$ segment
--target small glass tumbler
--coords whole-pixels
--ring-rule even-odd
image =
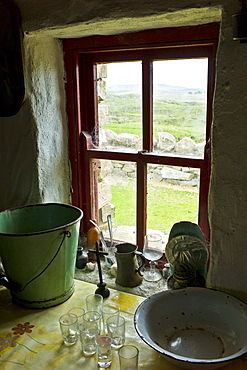
[[[138,370],[138,363],[139,349],[132,345],[125,345],[121,347],[118,352],[119,356],[120,370]]]
[[[86,298],[86,305],[87,311],[95,311],[101,314],[102,314],[103,298],[101,295],[97,294],[88,294]]]
[[[96,344],[96,339],[98,336],[98,329],[83,329],[82,325],[80,328],[80,337],[82,348],[84,355],[89,356],[95,354],[97,349]]]
[[[123,346],[123,345],[125,341],[125,321],[124,317],[115,315],[110,317],[106,320],[108,334],[112,339],[112,347],[117,349]]]
[[[95,311],[87,311],[83,316],[83,322],[80,326],[80,330],[87,329],[94,329],[98,330],[98,334],[100,334],[101,322],[101,314]]]
[[[64,343],[69,346],[74,344],[77,342],[78,336],[78,321],[77,316],[72,314],[68,315],[69,314],[63,314],[59,319],[60,327]]]
[[[83,323],[83,315],[85,314],[85,310],[82,308],[73,308],[68,311],[68,315],[76,315],[78,320],[78,335],[79,333],[79,329],[80,325],[84,324]]]
[[[101,335],[96,338],[97,349],[98,359],[98,365],[103,368],[106,368],[110,366],[112,361],[112,351],[111,347],[112,341],[110,337],[108,336]]]
[[[110,302],[104,304],[102,309],[103,323],[103,332],[107,334],[108,334],[107,326],[106,322],[108,318],[112,316],[116,316],[119,317],[120,312],[120,308],[117,304]]]

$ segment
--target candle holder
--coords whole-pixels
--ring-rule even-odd
[[[99,278],[100,282],[97,284],[98,288],[96,289],[95,294],[99,294],[100,295],[104,298],[107,298],[110,294],[110,292],[108,288],[106,288],[106,283],[103,282],[101,265],[100,260],[100,255],[106,255],[109,253],[99,251],[99,249],[98,242],[95,243],[96,250],[89,249],[89,251],[95,254],[96,254],[96,258],[98,269],[99,274]]]

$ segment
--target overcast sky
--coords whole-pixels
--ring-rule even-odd
[[[154,84],[158,83],[162,84],[192,88],[201,88],[206,90],[207,84],[207,58],[198,59],[172,60],[158,61],[154,62],[153,72],[154,74]],[[108,64],[107,73],[107,85],[132,84],[137,84],[141,82],[141,62],[129,62],[127,63],[112,63]]]

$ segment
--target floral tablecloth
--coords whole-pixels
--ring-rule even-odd
[[[29,309],[18,306],[13,302],[9,291],[2,287],[0,290],[0,369],[5,370],[31,369],[34,370],[51,370],[55,369],[62,370],[69,370],[84,369],[89,370],[98,369],[96,354],[90,357],[86,357],[82,355],[80,340],[73,346],[68,347],[63,344],[58,321],[59,317],[70,309],[76,307],[81,307],[85,306],[85,296],[95,292],[96,286],[92,284],[75,280],[75,291],[71,298],[62,304],[54,307],[43,309]],[[106,299],[116,302],[120,307],[121,313],[126,319],[126,343],[135,345],[140,349],[139,364],[139,369],[152,370],[178,370],[180,368],[170,363],[162,356],[147,346],[139,337],[135,331],[133,321],[133,316],[136,309],[143,300],[143,298],[130,294],[111,289],[110,297]],[[247,369],[247,357],[242,358],[226,366],[224,369],[229,370],[240,370]],[[118,370],[119,368],[117,351],[114,350],[112,366],[108,369]]]

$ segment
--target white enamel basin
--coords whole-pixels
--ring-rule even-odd
[[[160,353],[166,356],[168,360],[184,368],[191,369],[216,369],[226,365],[229,362],[247,353],[247,305],[236,298],[226,293],[205,288],[191,288],[189,287],[184,289],[170,290],[158,293],[148,298],[140,304],[135,313],[134,321],[135,327],[137,332],[144,342]]]

